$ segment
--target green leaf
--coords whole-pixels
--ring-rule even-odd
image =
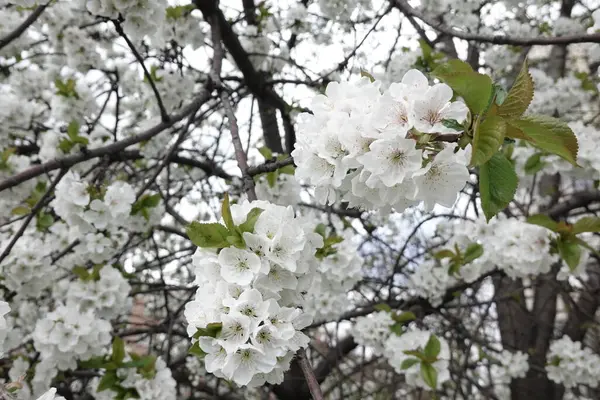
[[[186,233],[192,242],[199,247],[206,248],[220,248],[229,247],[229,243],[227,240],[229,233],[228,229],[224,226],[218,223],[206,223],[192,222],[187,228]]]
[[[206,336],[215,338],[218,336],[222,329],[222,323],[210,323],[204,328],[198,328],[198,329],[193,336],[195,338],[204,337]]]
[[[424,382],[430,387],[434,390],[437,388],[437,370],[430,363],[422,362],[421,365],[421,376]]]
[[[287,165],[282,167],[277,170],[279,174],[295,175],[295,166],[293,165]]]
[[[144,378],[149,379],[153,379],[156,374],[156,368],[155,368],[157,357],[153,355],[149,355],[144,357],[143,356],[142,360],[146,359],[143,367],[138,368],[138,371]]]
[[[200,348],[199,343],[197,340],[191,347],[188,352],[191,354],[195,355],[200,358],[204,358],[207,353],[206,353]]]
[[[395,335],[400,336],[404,333],[404,324],[402,323],[395,323],[390,327],[390,331],[395,334]]]
[[[389,313],[392,312],[392,308],[387,304],[385,303],[381,303],[374,306],[374,309],[378,311],[384,311]]]
[[[166,15],[167,19],[178,19],[183,17],[196,8],[191,4],[188,5],[183,5],[167,7],[166,10]]]
[[[452,129],[458,131],[462,131],[464,130],[464,126],[460,123],[457,121],[453,119],[444,119],[441,121],[444,126],[450,129]]]
[[[572,233],[577,234],[585,232],[600,232],[600,217],[584,217],[573,224]]]
[[[368,77],[371,83],[375,81],[375,79],[368,71],[364,70],[361,69],[360,76],[363,77]]]
[[[107,371],[98,384],[97,390],[95,391],[100,392],[111,388],[119,382],[118,376],[117,375],[116,370],[111,370],[113,371]]]
[[[228,193],[225,193],[221,208],[221,214],[226,226],[230,231],[235,230],[236,227],[232,218]]]
[[[496,84],[493,85],[495,103],[497,106],[501,106],[504,102],[506,100],[507,94],[506,90],[501,86]]]
[[[461,96],[473,114],[479,114],[486,110],[489,105],[492,94],[493,87],[491,78],[487,76],[474,71],[468,64],[460,60],[451,60],[435,69],[432,74],[436,76],[442,81],[449,85],[457,95]]]
[[[44,231],[46,230],[54,224],[54,220],[52,216],[43,212],[40,212],[37,217],[36,226],[39,231]]]
[[[578,237],[574,236],[571,239],[582,247],[588,250],[593,253],[597,256],[600,257],[600,251],[595,248],[585,241]]]
[[[407,358],[402,362],[400,367],[402,371],[403,370],[406,370],[419,363],[420,361],[419,359],[413,358]]]
[[[121,363],[121,367],[126,368],[147,368],[155,363],[155,358],[152,356],[147,356],[141,357],[133,353],[129,353],[132,359],[133,360],[122,364]]]
[[[506,132],[506,123],[503,118],[496,116],[488,116],[478,128],[474,134],[472,146],[473,146],[470,164],[473,166],[478,166],[488,161],[498,150],[504,139]]]
[[[256,207],[256,208],[251,209],[247,216],[246,221],[239,226],[240,231],[243,232],[248,232],[253,233],[255,225],[258,219],[258,218],[264,210],[260,208]]]
[[[434,335],[432,333],[428,341],[425,346],[424,351],[425,356],[429,359],[433,361],[435,361],[441,350],[441,345],[439,339]]]
[[[466,264],[471,262],[475,260],[483,255],[484,251],[483,247],[480,244],[476,243],[471,243],[467,248],[464,253],[463,258],[463,263]]]
[[[397,313],[392,314],[392,318],[395,322],[404,323],[412,321],[417,319],[415,314],[410,311],[406,311],[399,314]]]
[[[112,346],[112,356],[111,358],[115,363],[120,364],[124,359],[126,354],[125,349],[125,342],[120,337],[116,337],[113,339]]]
[[[75,266],[72,270],[73,273],[77,276],[83,281],[85,282],[91,280],[91,277],[89,272],[85,267],[81,266]]]
[[[153,195],[147,194],[140,197],[132,206],[130,214],[135,215],[139,214],[143,216],[147,221],[150,217],[149,210],[151,208],[155,208],[160,203],[161,197],[159,193]]]
[[[315,229],[315,233],[317,233],[323,237],[324,240],[326,237],[326,230],[327,228],[325,224],[321,223],[319,223]]]
[[[447,249],[443,249],[435,253],[434,256],[436,259],[441,260],[447,258],[453,258],[456,256],[455,255],[451,250]]]
[[[408,355],[413,356],[423,361],[427,361],[427,359],[425,355],[421,351],[415,350],[406,350],[402,353]]]
[[[529,142],[539,148],[559,156],[576,166],[576,162],[578,150],[578,144],[576,136],[566,123],[552,117],[535,115],[536,116],[526,116],[516,120],[509,121],[509,124],[517,131],[521,133],[521,138]]]
[[[538,172],[544,168],[546,164],[542,159],[543,153],[536,153],[531,156],[527,159],[525,163],[524,168],[526,174],[532,175]]]
[[[557,246],[559,253],[561,257],[566,263],[571,271],[575,270],[579,264],[581,256],[581,249],[578,243],[567,238],[561,238],[557,240]]]
[[[544,227],[552,231],[557,232],[559,227],[558,223],[548,216],[543,214],[538,214],[528,217],[526,221],[529,222],[528,223]]]
[[[79,136],[79,132],[80,126],[78,122],[79,121],[74,120],[69,123],[69,124],[67,128],[67,135],[72,139],[73,139]]]
[[[258,149],[258,150],[261,155],[267,160],[271,160],[273,157],[273,153],[271,149],[266,146],[264,146]]]
[[[498,152],[492,156],[493,157],[480,167],[479,176],[479,188],[481,199],[481,205],[484,213],[488,221],[499,212],[508,206],[514,197],[518,183],[518,178],[512,164],[502,153]]]
[[[87,360],[79,362],[80,367],[88,369],[99,369],[103,367],[103,366],[106,362],[103,356],[96,356],[98,357],[93,357]]]
[[[527,60],[525,60],[517,77],[505,100],[498,109],[497,115],[507,117],[521,117],[527,109],[533,98],[534,92],[534,81],[529,73]]]
[[[266,177],[269,187],[273,188],[274,187],[275,187],[277,180],[279,174],[278,171],[273,171],[266,174]]]
[[[15,215],[20,216],[29,214],[31,212],[31,208],[30,208],[26,206],[18,206],[14,208],[13,208],[11,212],[12,215]]]

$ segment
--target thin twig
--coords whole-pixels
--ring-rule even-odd
[[[63,157],[54,159],[42,164],[37,165],[4,180],[0,182],[0,192],[18,185],[21,183],[53,170],[64,168],[68,168],[76,164],[92,159],[105,156],[106,155],[115,156],[126,148],[137,143],[148,140],[183,119],[191,113],[195,111],[210,98],[210,90],[204,88],[199,96],[177,114],[171,116],[167,122],[162,122],[151,128],[137,135],[132,136],[112,144]]]
[[[169,116],[153,79],[146,67],[143,59],[127,35],[126,35],[118,21],[113,21],[117,32],[126,42],[136,59],[141,66],[143,70],[145,78],[147,79],[153,91],[157,101],[161,116],[163,122],[169,122]]]
[[[600,43],[600,33],[577,35],[569,35],[553,37],[519,38],[504,36],[492,36],[458,31],[441,23],[410,6],[407,0],[391,0],[393,5],[397,7],[401,12],[407,16],[413,16],[419,19],[432,28],[437,31],[450,36],[465,40],[503,45],[527,46],[536,45],[564,45],[576,43]]]
[[[0,40],[0,50],[6,46],[21,36],[40,16],[46,8],[47,8],[48,4],[38,6],[28,18],[20,25],[16,29]]]
[[[295,163],[292,157],[289,157],[282,160],[272,162],[268,162],[264,164],[248,168],[248,174],[251,176],[259,175],[259,174],[271,172],[276,171],[276,170],[285,166],[292,165]]]
[[[311,394],[314,400],[320,400],[324,399],[320,386],[314,374],[311,364],[306,355],[304,348],[301,348],[298,352],[298,362],[305,377]]]
[[[219,24],[215,16],[210,20],[213,44],[213,65],[211,73],[211,77],[220,93],[220,97],[228,119],[230,124],[230,131],[235,152],[237,162],[242,174],[243,188],[247,195],[250,201],[257,200],[254,184],[252,177],[249,173],[249,168],[247,160],[247,156],[244,150],[239,133],[239,129],[233,108],[230,101],[229,97],[222,84],[220,77],[222,62],[224,56],[221,39]]]
[[[68,169],[62,169],[58,174],[54,180],[51,185],[40,199],[31,210],[28,216],[23,223],[8,245],[4,250],[0,256],[0,263],[7,257],[14,246],[25,231],[27,227],[32,220],[37,214],[37,213],[44,205],[50,196],[56,186],[65,174],[67,173]]]

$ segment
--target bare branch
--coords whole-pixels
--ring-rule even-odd
[[[0,40],[0,49],[4,48],[13,41],[20,37],[41,15],[48,5],[49,4],[38,6],[30,16],[20,25],[16,29]]]
[[[50,197],[54,189],[68,170],[63,168],[59,173],[54,180],[51,185],[40,199],[31,210],[28,216],[5,249],[0,256],[0,264],[10,253],[10,252],[19,239],[23,234],[29,224]]]
[[[153,79],[146,67],[143,59],[127,35],[126,35],[118,21],[112,21],[115,27],[118,34],[124,39],[138,62],[141,66],[143,70],[145,78],[149,83],[155,95],[160,112],[162,121],[167,123],[169,120],[169,116]]]
[[[195,111],[210,98],[210,89],[204,88],[200,94],[188,105],[177,114],[171,116],[167,122],[162,122],[151,128],[139,134],[105,146],[89,150],[76,154],[54,159],[45,163],[35,166],[0,182],[0,192],[13,187],[21,183],[53,170],[64,168],[69,168],[74,165],[85,161],[103,156],[118,157],[118,153],[130,146],[150,139],[183,119],[187,116]]]
[[[419,19],[437,31],[450,36],[465,40],[504,45],[526,46],[537,45],[555,45],[559,44],[564,45],[576,43],[600,43],[600,33],[577,35],[569,35],[554,37],[520,38],[505,36],[492,36],[458,31],[439,22],[410,6],[407,0],[392,0],[392,4],[407,16],[413,16]]]

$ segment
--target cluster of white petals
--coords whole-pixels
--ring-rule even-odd
[[[483,247],[483,255],[474,261],[461,267],[459,273],[460,278],[468,282],[473,282],[486,273],[496,268],[500,269],[513,279],[530,277],[549,272],[552,265],[560,258],[555,254],[551,254],[551,231],[540,226],[531,224],[515,219],[508,219],[496,218],[487,225],[484,220],[452,222],[445,223],[438,225],[438,233],[450,240],[446,246],[452,249],[455,243],[464,250],[469,244],[478,243]]]
[[[360,345],[367,347],[372,350],[374,355],[383,355],[384,353],[385,344],[390,336],[391,332],[391,328],[394,323],[390,313],[385,311],[379,311],[366,316],[356,318],[353,328],[353,336],[356,342]]]
[[[155,360],[153,376],[145,376],[137,372],[135,368],[120,368],[115,371],[119,379],[119,386],[125,389],[135,389],[141,400],[175,400],[177,397],[176,382],[170,370],[163,359],[159,357]],[[90,394],[97,400],[112,400],[119,394],[109,389],[107,390],[98,391],[99,378],[94,378],[90,385]],[[132,361],[130,357],[126,356],[123,361],[126,362]]]
[[[387,358],[389,363],[397,373],[405,375],[405,380],[409,385],[426,389],[430,389],[423,379],[421,372],[421,366],[418,362],[406,369],[401,368],[403,362],[413,356],[405,354],[405,351],[412,351],[423,350],[431,336],[430,332],[417,329],[412,329],[400,335],[392,335],[385,344],[385,350],[384,354]],[[438,337],[440,344],[440,351],[437,356],[437,360],[431,364],[437,372],[437,388],[440,388],[442,384],[450,379],[449,365],[450,355],[450,351],[447,341],[443,338]]]
[[[0,301],[0,355],[4,354],[3,353],[3,347],[5,339],[6,339],[8,327],[4,316],[11,311],[10,310],[9,304],[3,301]]]
[[[145,35],[154,33],[160,28],[166,17],[166,1],[162,0],[129,0],[125,1],[115,0],[81,0],[86,6],[88,11],[93,14],[114,19],[118,19],[120,14],[125,20],[123,26],[125,32],[133,36],[133,38],[140,39]]]
[[[519,351],[514,352],[514,353],[507,350],[503,350],[499,354],[494,354],[493,358],[498,362],[491,366],[490,373],[493,378],[496,393],[502,398],[510,399],[510,394],[509,385],[513,379],[525,377],[530,366],[528,361],[529,355]]]
[[[304,113],[299,116],[298,141],[292,154],[297,165],[296,177],[315,186],[315,196],[320,203],[332,203],[340,199],[349,202],[350,206],[372,209],[403,211],[407,207],[423,202],[426,209],[431,210],[437,204],[450,208],[470,177],[464,152],[455,153],[453,146],[417,146],[416,136],[424,134],[445,134],[458,132],[444,125],[445,120],[465,121],[468,113],[466,105],[460,101],[450,102],[454,93],[448,85],[441,83],[430,86],[427,77],[417,70],[410,70],[404,76],[401,83],[393,83],[385,93],[380,92],[380,82],[372,82],[365,76],[357,84],[332,82],[327,86],[326,95],[318,95],[313,100],[311,108],[315,114]]]
[[[206,371],[235,382],[241,386],[257,386],[267,382],[274,384],[281,383],[292,357],[297,350],[308,345],[309,338],[299,330],[311,323],[312,317],[296,306],[302,304],[302,293],[310,289],[315,267],[315,250],[323,246],[323,238],[305,225],[301,219],[294,216],[294,210],[290,207],[277,206],[263,201],[254,201],[230,206],[234,224],[239,225],[245,222],[252,209],[258,208],[262,210],[256,221],[253,232],[243,232],[245,248],[225,247],[218,254],[204,249],[198,249],[193,259],[198,287],[194,300],[186,305],[185,312],[190,336],[212,324],[222,324],[220,332],[215,337],[203,336],[197,338],[200,348],[206,353],[205,362]]]
[[[46,314],[44,318],[38,320],[33,333],[33,339],[36,350],[40,353],[41,363],[59,370],[76,369],[78,360],[85,360],[103,354],[106,350],[106,346],[110,343],[112,326],[108,321],[98,318],[92,309],[81,313],[77,304],[59,304],[55,310]]]
[[[131,287],[120,271],[108,265],[100,269],[98,280],[90,279],[84,281],[80,279],[73,281],[63,280],[58,283],[56,288],[55,297],[63,299],[65,303],[74,304],[79,304],[80,311],[95,310],[99,318],[111,319],[121,315],[126,315],[131,306],[131,299],[129,296]]]
[[[583,347],[581,342],[573,341],[566,335],[551,344],[547,357],[546,371],[549,379],[568,388],[574,387],[581,384],[596,388],[599,382],[597,378],[600,373],[600,356],[588,347]]]

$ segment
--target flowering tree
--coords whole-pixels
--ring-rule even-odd
[[[295,0],[279,1],[231,0],[0,0],[0,62],[2,101],[0,119],[0,399],[350,399],[599,399],[600,347],[597,336],[600,281],[600,3],[594,0],[518,1]]]

